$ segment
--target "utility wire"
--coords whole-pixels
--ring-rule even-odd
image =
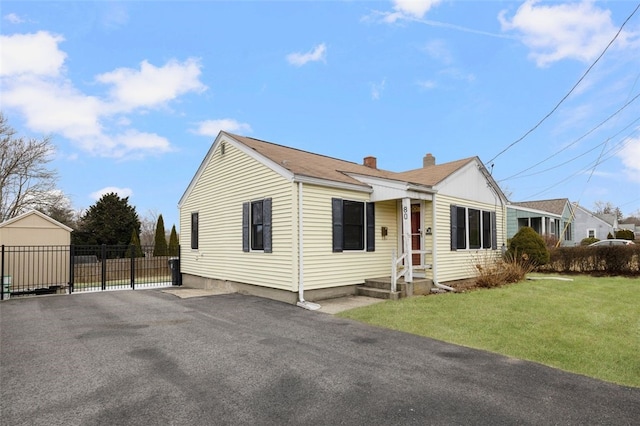
[[[557,151],[544,159],[533,165],[517,173],[506,178],[501,179],[497,182],[500,182],[514,178],[528,171],[545,162],[561,152],[562,152],[574,145],[602,126],[618,114],[623,110],[630,104],[639,98],[640,98],[640,93],[629,101],[623,106],[604,120],[584,134],[563,148]]]
[[[488,161],[487,163],[492,163],[497,158],[515,145],[523,140],[534,131],[556,111],[560,106],[573,92],[584,79],[591,70],[599,61],[618,37],[626,24],[640,8],[640,2],[633,11],[622,24],[616,34],[601,53],[569,91],[556,105],[550,112],[546,115],[533,127],[522,136],[513,142]]]

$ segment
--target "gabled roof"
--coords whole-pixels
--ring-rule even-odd
[[[514,202],[510,205],[516,206],[548,212],[560,216],[564,213],[564,210],[567,205],[570,205],[568,198],[562,198],[556,199],[534,201],[520,202]]]
[[[29,216],[34,215],[38,216],[43,219],[69,232],[73,232],[73,229],[64,224],[61,223],[39,211],[35,210],[31,210],[13,218],[9,219],[4,222],[0,223],[0,227],[4,227],[16,222],[20,221]]]
[[[433,186],[474,160],[474,157],[400,173],[379,169],[375,169],[364,165],[283,146],[252,138],[226,133],[228,135],[297,175],[355,184],[362,184],[358,180],[348,175],[348,173],[408,182],[429,186]]]
[[[249,137],[234,134],[222,131],[219,134],[177,205],[181,206],[211,158],[216,144],[221,143],[225,140],[235,144],[249,154],[269,167],[277,171],[286,178],[297,181],[313,180],[314,183],[340,186],[346,185],[354,189],[358,188],[371,193],[372,187],[371,182],[376,179],[383,179],[395,185],[404,183],[408,187],[412,187],[424,192],[432,192],[433,187],[469,164],[475,162],[480,166],[485,176],[497,190],[501,193],[498,186],[484,167],[478,157],[472,157],[447,163],[425,167],[400,173],[366,166],[361,164],[309,152]]]

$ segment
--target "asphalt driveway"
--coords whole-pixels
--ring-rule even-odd
[[[640,416],[640,389],[619,386],[538,365],[407,334],[377,328],[265,299],[237,294],[182,298],[157,290],[143,290],[13,299],[0,303],[0,424],[5,425],[279,425],[294,424],[323,425],[536,424],[573,424],[636,425]]]

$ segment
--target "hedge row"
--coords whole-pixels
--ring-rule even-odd
[[[640,275],[640,244],[635,245],[619,246],[602,246],[594,247],[584,246],[555,248],[550,251],[550,262],[536,269],[546,272],[603,274],[614,275]]]

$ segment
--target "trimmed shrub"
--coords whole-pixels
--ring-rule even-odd
[[[598,238],[592,237],[587,237],[589,238],[584,238],[580,243],[581,246],[587,246],[593,243],[600,241]]]
[[[531,227],[522,227],[509,242],[509,248],[508,253],[517,262],[529,262],[535,266],[544,265],[549,262],[550,256],[549,251],[546,246],[544,239]]]
[[[623,230],[618,230],[616,233],[615,238],[620,239],[630,240],[633,241],[635,237],[635,235],[633,231],[626,229],[621,229]]]

